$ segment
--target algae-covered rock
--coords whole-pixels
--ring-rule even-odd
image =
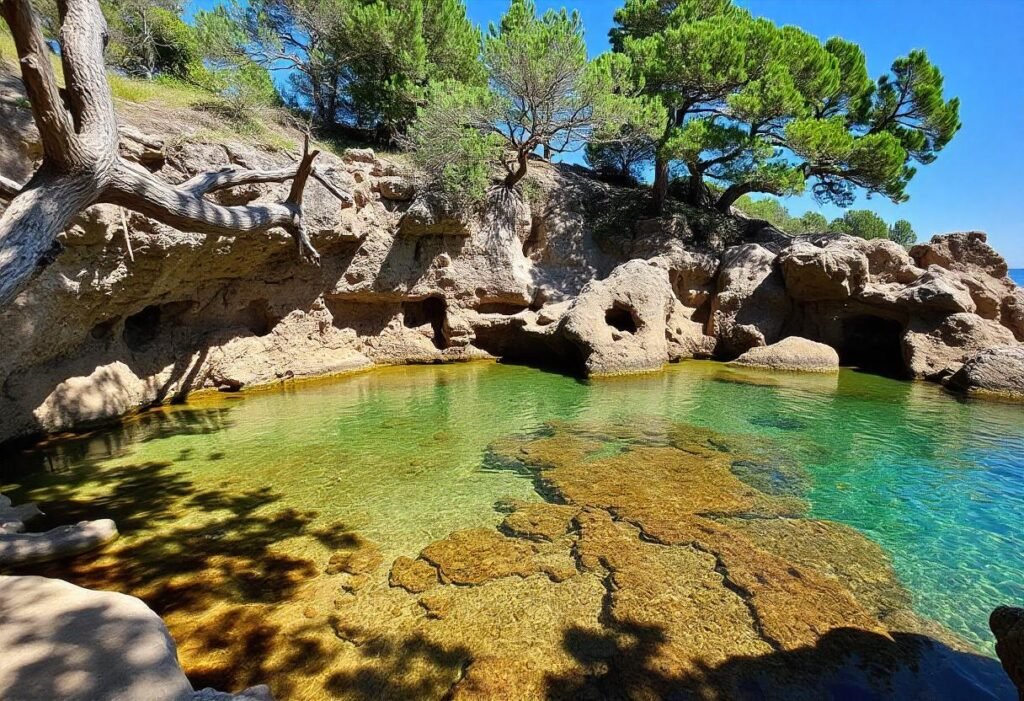
[[[411,593],[422,593],[438,582],[438,573],[435,567],[422,559],[414,559],[402,556],[393,561],[388,583],[393,587],[400,587]]]

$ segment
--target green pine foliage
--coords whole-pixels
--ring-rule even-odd
[[[909,221],[902,219],[896,221],[890,226],[877,214],[869,210],[849,210],[840,217],[830,222],[819,212],[809,211],[798,217],[793,216],[783,204],[773,197],[756,198],[746,195],[737,200],[733,206],[749,217],[766,221],[783,232],[793,235],[820,233],[842,233],[866,239],[888,238],[904,246],[911,246],[916,240],[916,235]]]
[[[629,0],[616,14],[611,40],[615,50],[629,56],[644,78],[648,93],[661,101],[669,115],[655,142],[655,195],[663,198],[672,163],[686,169],[690,181],[690,204],[713,204],[723,211],[744,194],[760,192],[783,196],[797,194],[810,187],[818,200],[848,207],[858,189],[899,202],[906,200],[906,187],[915,172],[914,163],[930,163],[960,128],[958,100],[944,98],[942,74],[920,50],[892,63],[891,72],[871,82],[863,53],[857,45],[835,37],[823,43],[798,27],[780,27],[725,0]],[[706,183],[720,184],[723,194],[712,198]]]

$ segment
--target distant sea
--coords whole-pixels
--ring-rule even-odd
[[[1009,269],[1009,275],[1014,282],[1019,286],[1024,287],[1024,268],[1017,269]]]

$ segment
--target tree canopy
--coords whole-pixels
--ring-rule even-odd
[[[729,0],[629,0],[616,14],[610,37],[615,50],[629,57],[644,79],[647,93],[660,99],[668,116],[655,142],[655,204],[663,203],[672,165],[685,170],[689,179],[688,201],[695,205],[712,204],[724,211],[745,193],[798,194],[810,186],[818,200],[848,207],[858,189],[900,202],[918,163],[930,163],[960,128],[958,100],[944,98],[942,74],[919,49],[893,62],[890,73],[870,81],[864,55],[857,45],[837,37],[824,42],[795,26],[780,27],[735,5]],[[720,184],[723,193],[713,198],[706,183]]]
[[[850,210],[829,222],[820,212],[808,211],[798,217],[792,215],[786,206],[773,197],[765,197],[758,200],[746,195],[736,200],[735,207],[748,216],[753,218],[765,220],[780,230],[793,235],[819,233],[842,233],[866,239],[886,238],[907,247],[916,241],[916,235],[910,222],[904,219],[897,220],[890,226],[876,213],[865,209]]]
[[[482,84],[483,72],[479,62],[480,32],[467,19],[464,5],[460,0],[254,0],[244,3],[237,1],[197,14],[197,22],[223,54],[243,55],[272,70],[289,72],[291,87],[288,97],[295,106],[308,110],[319,127],[347,125],[377,132],[386,139],[405,130],[413,119],[431,81],[451,79],[468,84]]]
[[[480,173],[480,169],[454,165],[459,160],[498,157],[505,174],[504,185],[511,189],[527,174],[529,158],[539,151],[546,155],[579,149],[586,143],[613,143],[624,133],[641,133],[650,141],[664,117],[661,107],[651,99],[638,97],[642,85],[635,83],[630,60],[626,55],[609,53],[589,61],[579,13],[562,10],[538,14],[533,0],[513,0],[499,23],[491,25],[482,42],[482,61],[486,78],[486,88],[448,82],[421,111],[410,139],[416,151],[429,157],[443,153],[448,154],[443,170]],[[473,146],[461,154],[454,149],[455,145]]]

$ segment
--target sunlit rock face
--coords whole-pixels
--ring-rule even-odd
[[[664,219],[640,219],[639,193],[602,184],[570,167],[531,164],[531,199],[501,196],[473,215],[460,215],[397,161],[362,148],[322,155],[318,164],[331,185],[352,195],[341,202],[318,181],[310,182],[305,203],[307,226],[323,261],[319,269],[299,263],[291,239],[282,233],[213,238],[182,232],[107,204],[90,208],[60,237],[61,251],[12,304],[1,310],[0,441],[19,435],[83,427],[203,389],[242,389],[388,364],[450,362],[495,356],[558,367],[585,376],[656,370],[666,363],[698,356],[733,360],[747,351],[796,335],[834,347],[842,362],[888,373],[944,381],[981,349],[1024,341],[1024,293],[1006,278],[1006,264],[979,232],[953,234],[906,251],[889,241],[865,241],[842,235],[766,236],[755,222],[677,214]],[[203,136],[210,116],[184,109],[157,116],[139,106],[124,105],[122,122],[166,141],[162,153],[126,145],[123,154],[175,183],[217,167],[278,168],[294,162],[289,150]],[[41,153],[31,121],[9,105],[11,130],[0,138],[0,164],[33,164]],[[248,185],[214,195],[227,205],[279,200],[285,185]],[[299,134],[283,131],[280,139],[298,143]],[[28,173],[27,167],[3,169],[6,174]]]

